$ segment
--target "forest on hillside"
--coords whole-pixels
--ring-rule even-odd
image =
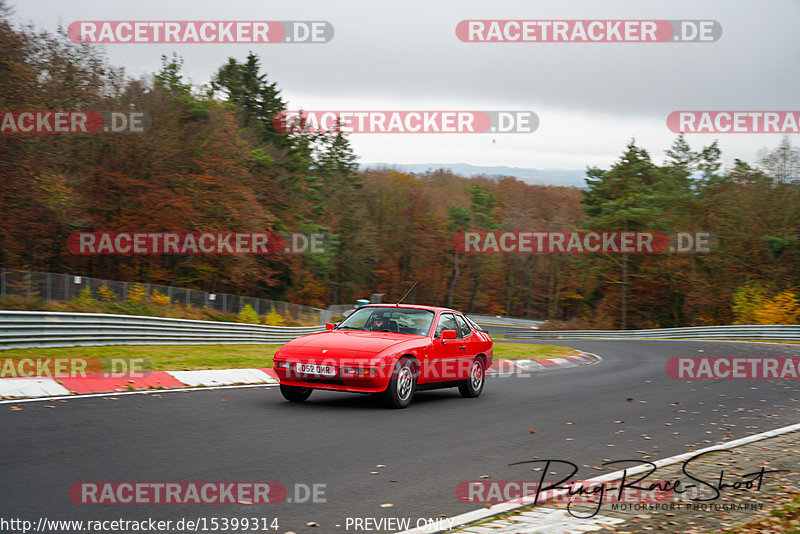
[[[800,151],[787,139],[750,162],[739,160],[726,169],[716,142],[692,148],[681,135],[675,139],[664,162],[654,162],[646,150],[631,140],[610,169],[587,168],[587,189],[531,185],[512,178],[464,178],[440,169],[414,175],[390,170],[358,171],[357,157],[346,134],[277,133],[272,118],[288,108],[277,82],[268,77],[269,65],[253,54],[221,64],[206,87],[193,87],[185,78],[180,56],[163,57],[161,69],[148,78],[134,79],[109,63],[96,48],[71,42],[63,35],[14,25],[0,2],[0,110],[140,110],[153,119],[146,133],[66,135],[0,134],[0,266],[146,283],[155,283],[282,300],[319,307],[349,302],[380,292],[391,302],[420,280],[410,299],[418,303],[451,306],[464,311],[552,320],[551,327],[641,328],[720,324],[794,324],[800,322]],[[622,230],[640,231],[700,231],[713,233],[719,245],[709,254],[610,255],[522,254],[460,254],[453,249],[452,235],[465,230]],[[330,235],[332,247],[319,254],[82,256],[67,250],[67,237],[77,232],[318,232]]]

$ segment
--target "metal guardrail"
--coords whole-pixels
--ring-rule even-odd
[[[639,330],[572,330],[566,331],[516,330],[507,332],[505,337],[513,339],[544,339],[548,340],[569,339],[690,339],[749,340],[765,339],[772,340],[800,341],[800,325],[730,325],[726,326],[692,327]]]
[[[280,344],[307,334],[324,331],[324,326],[298,327],[267,326],[263,325],[164,318],[140,316],[30,311],[0,311],[0,349],[112,345],[235,344]]]
[[[468,314],[469,318],[480,325],[489,325],[514,327],[537,328],[546,321],[540,320],[526,319],[506,317],[502,317],[487,315],[482,315]]]

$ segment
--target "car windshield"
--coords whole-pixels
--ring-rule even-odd
[[[364,307],[358,309],[336,327],[340,330],[356,330],[390,332],[394,332],[414,335],[427,336],[430,330],[434,315],[432,311],[420,309],[389,307]]]

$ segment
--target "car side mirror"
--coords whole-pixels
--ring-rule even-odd
[[[334,330],[336,324],[329,322],[325,324],[326,331],[329,331]]]
[[[457,332],[454,330],[443,330],[441,334],[442,341],[443,340],[448,339],[456,339],[457,337]]]

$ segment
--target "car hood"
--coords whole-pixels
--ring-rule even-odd
[[[333,330],[304,336],[290,341],[281,347],[279,353],[286,356],[293,355],[314,356],[323,355],[329,357],[349,357],[357,354],[360,356],[375,355],[391,347],[402,345],[415,346],[429,342],[427,337],[417,336],[388,332],[373,332],[348,330]]]

